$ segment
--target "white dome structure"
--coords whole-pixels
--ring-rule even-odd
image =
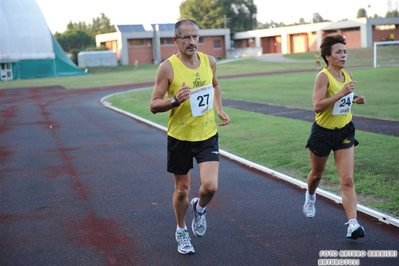
[[[67,56],[49,29],[40,8],[35,0],[0,0],[0,52],[1,80],[23,79],[47,77],[67,76],[76,75],[85,75],[86,73],[75,65]]]

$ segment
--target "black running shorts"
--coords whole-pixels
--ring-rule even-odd
[[[167,142],[167,171],[175,174],[182,175],[188,173],[189,170],[193,168],[193,157],[199,163],[210,161],[219,161],[218,133],[212,137],[206,140],[193,142],[189,141],[182,141],[169,136]]]
[[[352,147],[353,145],[357,146],[358,142],[355,138],[355,129],[354,124],[350,121],[344,128],[338,129],[333,130],[324,128],[315,123],[312,126],[310,135],[307,142],[306,148],[309,148],[316,156],[320,157],[324,157],[330,154],[331,150],[335,151]]]

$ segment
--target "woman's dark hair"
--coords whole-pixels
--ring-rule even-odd
[[[187,23],[191,23],[195,25],[196,25],[196,26],[199,30],[199,26],[196,21],[189,19],[185,19],[181,20],[175,23],[174,28],[174,34],[175,36],[179,36],[180,34],[179,29],[180,31],[180,26],[183,24],[189,22]]]
[[[346,42],[345,37],[339,34],[332,34],[334,35],[329,35],[324,38],[320,46],[321,53],[321,57],[322,57],[324,61],[327,65],[328,67],[328,62],[326,58],[326,56],[330,56],[331,54],[331,52],[332,46],[338,43],[340,43],[346,45]]]

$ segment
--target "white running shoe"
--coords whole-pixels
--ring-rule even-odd
[[[363,227],[356,221],[354,222],[348,222],[344,224],[349,224],[347,231],[347,233],[346,238],[355,239],[359,238],[363,238],[365,235],[365,231]]]
[[[195,236],[200,237],[204,236],[205,233],[207,228],[206,217],[206,211],[202,214],[197,213],[196,208],[197,203],[198,205],[199,199],[198,197],[195,198],[193,198],[190,203],[193,212],[192,229],[192,230]]]
[[[191,238],[190,240],[189,234],[187,230],[185,230],[179,233],[177,231],[175,234],[176,240],[178,243],[178,252],[182,254],[194,254],[195,252],[195,250],[191,243]]]
[[[308,197],[308,194],[306,190],[305,195],[305,202],[303,206],[303,214],[308,218],[313,218],[315,216],[316,212],[315,204],[316,200],[316,196],[314,200],[310,200]]]

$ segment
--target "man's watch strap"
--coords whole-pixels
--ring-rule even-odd
[[[171,104],[175,107],[176,107],[180,106],[180,102],[177,100],[176,96],[173,96],[171,102]]]

